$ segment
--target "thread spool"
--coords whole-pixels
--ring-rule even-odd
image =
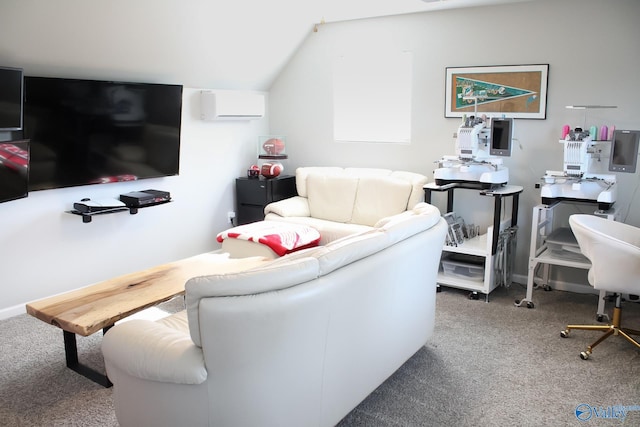
[[[596,125],[590,127],[589,134],[592,140],[597,140],[598,136],[598,129]]]
[[[615,126],[611,125],[608,130],[608,140],[613,141],[613,137],[615,130]]]
[[[564,140],[565,140],[570,131],[570,126],[568,125],[564,125],[562,128],[562,135],[561,139]]]
[[[608,128],[606,125],[602,125],[600,129],[599,140],[605,141],[608,140]]]

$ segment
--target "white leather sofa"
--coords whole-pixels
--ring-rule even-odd
[[[265,208],[265,220],[286,221],[310,226],[319,230],[321,235],[321,245],[341,237],[373,228],[383,218],[400,213],[412,208],[418,203],[424,200],[424,186],[427,182],[427,177],[417,173],[384,169],[325,167],[301,167],[296,170],[296,184],[297,196],[269,204]]]
[[[138,319],[116,325],[105,334],[102,345],[107,373],[114,385],[115,410],[121,427],[166,426],[295,427],[335,425],[427,342],[434,329],[437,270],[447,228],[437,208],[421,202],[411,210],[377,221],[378,226],[317,247],[292,253],[245,272],[191,278],[186,284],[186,310],[155,322]]]

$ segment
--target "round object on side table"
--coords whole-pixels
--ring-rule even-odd
[[[258,178],[260,174],[260,170],[261,171],[259,166],[254,164],[255,165],[251,165],[249,169],[247,171],[247,177],[252,178]]]
[[[274,178],[280,175],[283,171],[283,165],[279,162],[267,162],[262,165],[261,170],[261,174],[266,178]]]
[[[285,148],[285,144],[283,140],[278,138],[271,138],[263,143],[263,149],[267,155],[279,155],[283,152]]]

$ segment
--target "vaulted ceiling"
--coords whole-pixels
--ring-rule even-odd
[[[266,90],[299,46],[318,24],[375,17],[504,3],[513,3],[533,0],[237,0],[121,0],[99,1],[73,0],[3,0],[0,5],[0,62],[4,65],[24,67],[26,74],[78,77],[149,80],[180,83],[190,87]]]
[[[474,7],[493,4],[525,2],[533,0],[322,0],[318,1],[292,0],[272,0],[268,2],[261,0],[249,0],[237,3],[230,7],[225,6],[225,11],[220,21],[223,25],[217,32],[221,33],[225,23],[230,24],[229,33],[235,33],[233,40],[243,47],[238,48],[230,46],[225,56],[233,59],[233,66],[238,68],[234,74],[237,80],[229,85],[250,86],[255,89],[267,89],[286,62],[313,29],[324,22],[328,23],[376,17],[459,8]],[[239,57],[237,52],[246,50],[253,54]],[[213,67],[222,66],[213,60],[209,63]],[[220,75],[232,75],[228,71]],[[260,73],[255,73],[255,69],[261,69]]]

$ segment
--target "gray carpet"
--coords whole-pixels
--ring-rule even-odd
[[[514,299],[524,296],[524,289],[517,284],[510,289],[499,288],[492,293],[489,303],[467,299],[464,291],[446,288],[437,295],[437,322],[433,339],[344,419],[338,426],[485,426],[640,425],[640,351],[619,337],[612,337],[597,347],[589,360],[580,360],[579,354],[600,332],[574,331],[569,339],[561,339],[558,332],[568,323],[594,323],[598,296],[536,290],[534,294],[535,309],[518,308],[513,305]],[[65,368],[62,331],[27,315],[21,315],[0,322],[0,426],[117,426],[110,389],[105,389]],[[81,360],[102,370],[100,347],[101,333],[78,341]],[[594,412],[591,419],[583,422],[576,418],[576,409],[580,403],[611,414],[621,407],[636,407],[622,419],[603,418]],[[622,316],[630,327],[640,328],[640,303],[626,303]],[[180,308],[179,300],[162,305],[167,312]]]

